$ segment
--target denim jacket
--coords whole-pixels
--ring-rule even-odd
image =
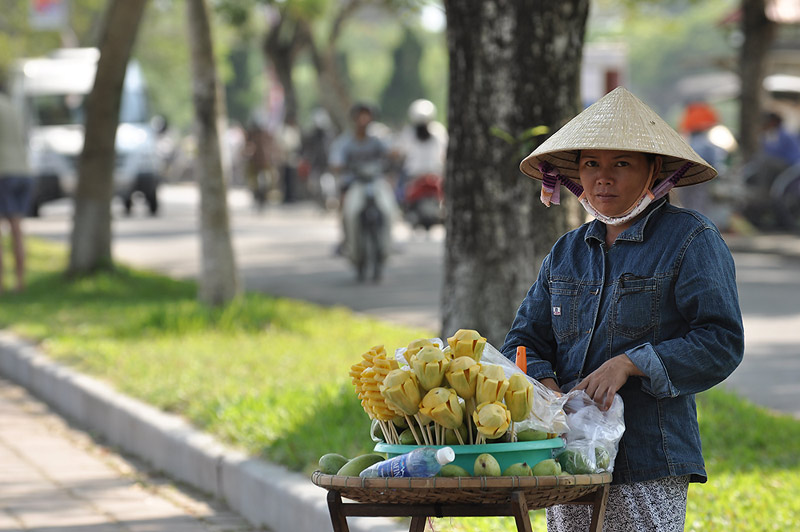
[[[608,250],[605,244],[605,225],[595,220],[561,237],[543,262],[537,279],[522,302],[501,351],[511,359],[520,344],[528,347],[527,372],[534,379],[554,378],[565,392],[607,360],[624,352],[646,376],[629,378],[618,393],[623,398],[626,429],[621,440],[614,467],[614,483],[638,482],[672,476],[689,475],[692,481],[706,482],[694,395],[723,381],[737,366],[743,357],[744,339],[732,255],[712,222],[695,212],[675,207],[664,200],[655,203],[635,224],[622,232]]]

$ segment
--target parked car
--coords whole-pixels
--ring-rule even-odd
[[[38,216],[40,206],[49,201],[74,195],[77,185],[77,161],[83,147],[85,115],[85,101],[93,86],[99,52],[96,48],[67,48],[56,50],[46,57],[24,59],[17,62],[12,73],[10,87],[11,96],[22,115],[27,134],[30,164],[35,176],[35,184],[29,215]],[[158,209],[157,191],[160,179],[155,130],[151,127],[145,83],[140,67],[134,60],[127,65],[121,98],[119,122],[116,137],[116,155],[113,182],[114,194],[122,200],[127,214],[132,210],[134,196],[139,193],[145,198],[150,214],[155,214]]]

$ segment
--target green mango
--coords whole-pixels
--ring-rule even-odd
[[[392,419],[392,422],[396,428],[401,430],[406,429],[407,429],[409,425],[408,424],[405,417],[403,416],[397,416]]]
[[[610,466],[610,453],[603,447],[599,446],[595,448],[595,460],[596,466],[598,470],[607,470]]]
[[[474,476],[501,476],[502,471],[498,462],[490,453],[483,453],[477,457],[474,463]]]
[[[525,462],[521,462],[519,463],[515,463],[509,466],[503,471],[502,476],[532,476],[532,470],[530,466]]]
[[[444,477],[467,477],[471,476],[465,469],[457,465],[451,463],[443,466],[439,472],[437,476]]]
[[[544,431],[542,431],[531,429],[526,429],[517,433],[517,441],[536,441],[543,440],[547,439],[548,433]]]
[[[468,431],[466,425],[462,424],[455,430],[451,429],[445,429],[445,445],[460,445],[461,443],[456,435],[456,431],[461,435],[462,439],[466,444],[468,437]]]
[[[561,465],[554,459],[546,459],[535,464],[532,471],[534,476],[555,476],[559,475],[562,471]]]
[[[408,428],[404,430],[399,434],[399,443],[402,445],[416,445],[417,443],[414,437],[412,430]]]
[[[338,453],[328,453],[320,457],[318,465],[319,465],[319,469],[323,474],[334,475],[348,462],[348,458]]]
[[[375,453],[369,453],[352,458],[339,469],[336,474],[339,476],[358,476],[365,469],[374,464],[387,459],[383,456]]]
[[[557,457],[557,459],[561,466],[562,470],[574,475],[575,474],[589,474],[594,472],[594,471],[585,457],[577,451],[568,449],[560,453]]]

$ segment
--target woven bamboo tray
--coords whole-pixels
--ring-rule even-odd
[[[339,492],[342,497],[358,502],[368,503],[423,504],[500,504],[510,502],[511,493],[518,490],[522,492],[530,509],[542,508],[571,501],[593,492],[603,485],[611,482],[612,477],[610,473],[579,475],[520,477],[516,476],[495,477],[365,478],[354,476],[327,475],[315,470],[311,482],[323,488]]]

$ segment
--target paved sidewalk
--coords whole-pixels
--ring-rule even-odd
[[[25,530],[76,532],[242,532],[256,530],[243,519],[216,502],[182,488],[177,488],[164,478],[154,475],[141,465],[119,456],[81,432],[72,428],[21,387],[0,378],[0,516],[0,532],[12,532]]]

